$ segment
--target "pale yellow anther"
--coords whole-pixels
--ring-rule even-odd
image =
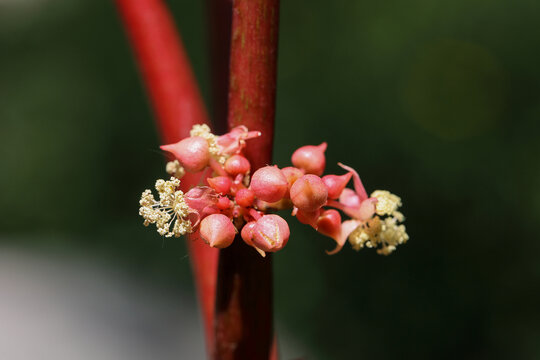
[[[405,227],[402,223],[405,219],[404,215],[397,210],[401,205],[401,199],[387,191],[377,190],[370,195],[377,198],[376,215],[372,218],[359,225],[349,236],[349,240],[354,250],[360,250],[365,247],[370,248],[376,248],[377,253],[383,255],[388,255],[396,250],[397,246],[407,242],[409,238]]]
[[[220,154],[221,148],[217,142],[218,136],[212,134],[210,128],[205,124],[197,124],[199,125],[194,125],[190,131],[190,136],[193,137],[198,136],[203,138],[207,141],[209,148],[210,153],[216,160],[222,164],[224,164],[228,157],[224,155]]]
[[[395,211],[401,206],[401,198],[385,190],[375,190],[370,196],[377,199],[376,208],[376,213],[381,216],[387,215],[391,215]]]
[[[185,170],[180,164],[178,160],[173,160],[175,161],[171,161],[166,164],[166,172],[170,175],[179,179],[181,179],[185,174]]]

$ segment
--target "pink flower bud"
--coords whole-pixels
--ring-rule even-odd
[[[235,199],[237,204],[243,207],[248,207],[252,205],[254,201],[255,197],[255,194],[249,189],[240,189],[236,192]]]
[[[213,188],[216,192],[225,195],[223,194],[228,194],[231,188],[232,182],[232,181],[229,177],[223,176],[216,176],[218,177],[211,178],[207,178],[207,181],[211,188]]]
[[[230,208],[232,204],[231,200],[224,196],[222,197],[220,197],[217,203],[217,207],[221,210],[225,210]]]
[[[261,200],[272,203],[281,200],[287,192],[288,186],[287,180],[281,171],[277,166],[267,166],[259,169],[253,174],[250,185],[250,189],[254,192],[255,196]]]
[[[263,215],[256,223],[253,229],[253,236],[252,240],[254,245],[261,250],[268,252],[274,252],[283,248],[289,239],[290,233],[289,227],[286,221],[278,215]]]
[[[201,238],[212,247],[221,248],[225,248],[231,245],[235,237],[236,230],[230,219],[226,216],[221,214],[213,214],[206,217],[201,221],[200,230]]]
[[[322,234],[329,237],[333,238],[337,241],[340,237],[341,233],[341,215],[337,210],[331,209],[323,212],[317,220],[317,231]]]
[[[208,165],[210,158],[210,154],[207,141],[201,137],[197,136],[186,138],[177,143],[173,144],[164,145],[160,147],[162,150],[170,152],[175,156],[185,169],[187,172],[198,172],[203,170]]]
[[[328,191],[324,183],[321,178],[315,175],[308,174],[301,177],[292,185],[290,192],[290,196],[293,203],[298,209],[307,212],[313,212],[325,205],[328,197]]]
[[[302,170],[295,167],[286,167],[280,170],[282,171],[282,172],[286,178],[288,183],[288,190],[290,191],[291,186],[293,185],[296,180],[304,175],[304,173]],[[287,193],[285,198],[289,198],[289,194]]]
[[[322,177],[322,180],[326,186],[328,190],[328,199],[338,199],[349,181],[351,179],[352,173],[348,173],[340,176],[334,175],[327,175]]]
[[[314,174],[319,176],[323,174],[325,166],[325,155],[324,153],[327,147],[327,143],[323,141],[323,143],[317,146],[308,145],[301,147],[294,152],[291,159],[294,166],[298,168],[303,169],[306,173],[310,174]]]
[[[248,160],[244,156],[238,155],[233,155],[226,161],[224,165],[225,171],[231,175],[246,174],[250,169],[250,164]]]

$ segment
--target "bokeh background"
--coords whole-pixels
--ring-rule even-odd
[[[333,247],[332,241],[303,226],[293,226],[291,242],[275,258],[275,310],[286,359],[540,359],[540,274],[538,226],[540,215],[540,46],[538,39],[540,3],[532,0],[486,0],[336,1],[282,1],[280,37],[275,162],[285,167],[296,147],[328,141],[328,172],[340,172],[335,164],[339,160],[358,169],[368,190],[388,189],[402,197],[410,241],[387,258],[368,250],[357,253],[348,247],[333,257],[323,251]],[[0,269],[0,357],[4,359],[33,359],[31,348],[53,359],[197,359],[203,357],[202,332],[197,312],[187,253],[183,240],[161,239],[154,230],[145,229],[137,213],[139,193],[165,174],[153,117],[112,1],[70,0],[0,0]],[[169,1],[206,100],[210,104],[209,65],[204,1]]]

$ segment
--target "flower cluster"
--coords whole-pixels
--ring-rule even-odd
[[[261,132],[249,131],[245,126],[240,126],[221,136],[213,135],[207,125],[195,125],[191,131],[189,137],[174,144],[165,145],[160,148],[171,153],[177,159],[167,164],[166,172],[172,176],[169,181],[158,180],[155,187],[159,194],[159,201],[155,200],[150,190],[145,190],[141,196],[139,213],[144,219],[144,225],[156,224],[159,234],[167,237],[178,236],[197,231],[202,240],[212,247],[223,248],[231,245],[238,232],[246,244],[250,245],[263,256],[268,252],[278,251],[286,245],[290,234],[288,223],[274,212],[292,208],[292,214],[302,223],[312,226],[316,231],[333,239],[337,245],[329,254],[338,253],[348,240],[354,249],[375,248],[378,254],[388,255],[408,240],[402,212],[397,211],[402,204],[399,197],[384,190],[377,190],[368,195],[357,172],[350,167],[339,163],[346,173],[341,175],[323,175],[326,163],[325,151],[328,144],[302,146],[294,152],[291,159],[293,165],[281,169],[274,165],[260,168],[251,175],[251,164],[243,154],[246,141],[261,136]],[[202,185],[194,187],[185,193],[179,190],[180,178],[187,172],[198,173],[206,170],[205,174],[211,174]],[[346,187],[352,178],[353,189]],[[343,221],[342,214],[349,218]]]

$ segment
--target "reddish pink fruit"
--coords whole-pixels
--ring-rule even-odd
[[[323,174],[325,167],[325,162],[326,162],[324,153],[327,147],[327,143],[323,141],[323,143],[317,146],[309,145],[301,147],[294,152],[291,159],[294,166],[303,170],[309,174],[314,174],[319,176]]]
[[[183,139],[177,143],[173,144],[164,145],[160,147],[162,150],[170,152],[174,155],[185,169],[187,172],[198,172],[203,170],[209,164],[210,154],[207,141],[201,137],[196,136]]]
[[[200,230],[201,238],[212,247],[221,248],[225,248],[231,245],[235,237],[236,230],[230,219],[226,216],[221,214],[213,214],[206,217],[201,221]]]
[[[211,188],[213,188],[216,192],[224,195],[229,193],[230,189],[231,189],[232,181],[229,177],[223,176],[216,176],[218,177],[211,178],[207,178],[207,181]]]
[[[282,199],[288,190],[288,184],[287,180],[281,171],[277,166],[267,166],[259,169],[253,174],[250,185],[250,189],[254,192],[255,196],[261,200],[271,203],[276,202]]]
[[[322,180],[326,186],[328,190],[328,199],[338,199],[343,191],[345,187],[350,180],[353,173],[348,173],[340,176],[334,175],[327,175],[322,177]]]
[[[248,207],[252,205],[255,199],[255,194],[249,189],[240,189],[236,192],[235,199],[237,204],[243,207]]]
[[[289,239],[290,233],[289,227],[286,221],[278,215],[263,215],[256,223],[253,228],[253,236],[252,240],[254,245],[261,250],[268,252],[274,252],[283,248]]]
[[[328,191],[322,179],[315,175],[309,174],[301,177],[291,186],[290,192],[290,196],[293,203],[298,209],[307,212],[313,212],[325,205],[328,197]]]
[[[246,174],[250,169],[250,164],[248,160],[244,156],[238,155],[233,155],[225,162],[224,167],[226,172],[234,176],[240,174]]]

